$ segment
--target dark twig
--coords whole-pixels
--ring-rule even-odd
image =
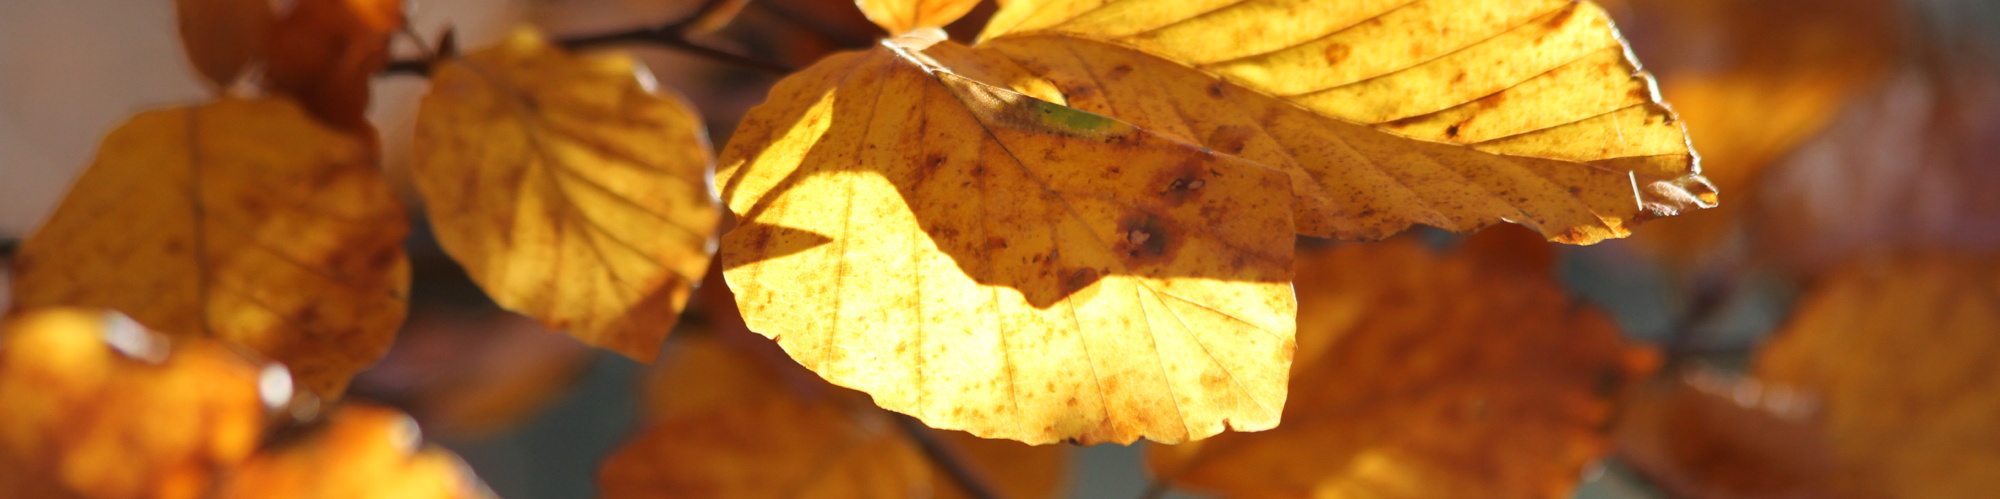
[[[389,62],[382,70],[381,75],[408,75],[428,78],[431,74],[433,61],[426,59],[404,59]]]
[[[915,418],[900,414],[893,414],[899,426],[910,439],[918,444],[929,459],[939,468],[969,497],[976,499],[996,499],[998,496],[990,485],[973,471],[960,455],[936,440],[930,432],[929,428]]]
[[[16,255],[20,244],[20,240],[9,238],[4,239],[0,239],[0,261],[12,261]]]
[[[780,76],[792,73],[794,69],[780,64],[729,52],[689,41],[677,23],[667,25],[561,40],[559,44],[573,50],[596,46],[635,43],[658,45],[690,53],[721,62]]]

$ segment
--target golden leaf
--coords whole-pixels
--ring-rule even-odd
[[[1299,352],[1283,426],[1268,432],[1226,435],[1178,446],[1153,446],[1149,453],[1149,469],[1173,486],[1251,497],[1567,497],[1583,467],[1607,451],[1608,442],[1601,430],[1622,387],[1652,369],[1652,352],[1625,344],[1607,314],[1575,305],[1547,272],[1546,261],[1484,261],[1475,247],[1448,257],[1435,256],[1417,240],[1405,238],[1367,245],[1344,245],[1301,257],[1298,284],[1300,304]]]
[[[259,452],[234,471],[227,486],[221,489],[218,499],[255,499],[260,498],[329,499],[388,497],[411,499],[474,499],[494,496],[456,455],[439,447],[423,446],[416,422],[394,409],[350,403],[337,408],[321,426],[309,429],[308,433]]]
[[[766,360],[714,336],[691,336],[676,341],[671,359],[649,380],[649,429],[607,460],[599,475],[606,498],[681,497],[960,497],[962,493],[950,477],[927,461],[918,445],[897,428],[893,415],[869,406],[859,394],[831,386],[782,358]],[[1032,447],[1018,442],[980,439],[960,432],[927,430],[936,443],[956,455],[1002,497],[1022,499],[1054,496],[1068,463],[1068,449],[1055,446]]]
[[[119,314],[60,308],[24,312],[0,325],[0,423],[0,496],[24,498],[56,497],[193,499],[203,497],[223,478],[217,474],[250,456],[264,430],[267,403],[281,402],[289,395],[260,393],[260,376],[275,372],[279,388],[290,389],[282,370],[266,371],[218,343],[195,338],[169,343]]]
[[[626,56],[574,56],[550,46],[532,31],[520,30],[501,45],[440,64],[419,113],[412,170],[441,245],[501,305],[537,318],[549,327],[642,361],[651,360],[707,266],[719,213],[703,175],[711,161],[706,137],[690,105],[657,95],[637,78],[637,65]]]
[[[174,336],[210,336],[242,344],[287,365],[304,386],[323,397],[338,397],[354,374],[383,356],[404,316],[410,269],[401,244],[408,228],[404,209],[360,142],[318,124],[287,99],[226,99],[208,104],[141,113],[106,137],[94,165],[83,174],[50,220],[24,243],[15,262],[14,306],[21,309],[65,305],[116,309],[152,328]]]
[[[1850,265],[1829,275],[1802,299],[1789,324],[1759,353],[1753,374],[1763,382],[1786,386],[1813,396],[1823,404],[1821,417],[1837,468],[1831,488],[1842,497],[1979,497],[2000,488],[2000,400],[2000,334],[2000,261],[1990,256],[1930,256],[1912,256]]]
[[[724,153],[716,178],[724,200],[741,224],[722,239],[725,274],[750,329],[777,340],[799,362],[836,384],[869,393],[881,407],[916,416],[930,426],[1034,443],[1199,439],[1227,429],[1260,430],[1276,426],[1292,346],[1291,213],[1284,173],[1137,129],[1125,123],[981,83],[936,66],[901,39],[868,51],[837,54],[779,82],[768,102],[750,111]],[[955,68],[1005,82],[1005,66]]]
[[[1298,1],[1281,2],[1048,0],[1007,2],[989,23],[979,47],[1054,82],[1071,106],[1123,119],[1140,127],[1286,170],[1293,177],[1301,235],[1366,239],[1382,238],[1417,223],[1464,232],[1502,221],[1524,224],[1557,241],[1584,244],[1627,235],[1635,222],[1713,205],[1716,193],[1701,176],[1681,124],[1654,94],[1651,78],[1638,70],[1601,8],[1572,0]]]
[[[370,83],[387,64],[389,38],[404,27],[402,0],[293,0],[290,11],[277,20],[266,43],[269,59],[264,76],[267,89],[277,93],[292,96],[317,117],[336,127],[363,135],[363,140],[373,141],[372,128],[364,115],[370,99]]]
[[[967,14],[978,4],[980,0],[857,0],[856,4],[870,21],[892,34],[900,34],[923,28],[941,28]]]
[[[220,88],[228,88],[252,61],[263,58],[264,44],[274,17],[268,0],[175,0],[180,35],[186,53],[196,70],[214,86]]]

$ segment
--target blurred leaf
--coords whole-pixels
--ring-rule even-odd
[[[373,141],[373,132],[364,115],[369,103],[370,84],[388,62],[390,37],[404,27],[402,0],[292,0],[290,12],[281,16],[271,30],[268,42],[269,62],[264,76],[268,90],[294,97],[316,116],[335,127],[364,135],[363,140]]]
[[[676,342],[671,360],[655,372],[648,395],[650,427],[606,461],[599,477],[606,498],[681,497],[962,497],[962,492],[946,473],[933,467],[913,441],[897,428],[892,414],[872,408],[860,394],[826,384],[789,362],[773,363],[717,338],[690,335]],[[930,430],[931,436],[973,468],[1002,498],[1053,498],[1068,466],[1068,448],[1053,446],[1034,447],[1011,441],[981,439],[959,432]]]
[[[353,374],[373,363],[385,353],[404,317],[409,271],[402,244],[407,228],[404,209],[360,142],[316,123],[287,99],[226,100],[139,114],[106,137],[94,165],[83,174],[50,220],[24,243],[15,261],[14,306],[19,309],[63,305],[112,308],[168,335],[213,337],[239,343],[287,365],[301,384],[322,397],[339,397]]]
[[[719,214],[704,177],[711,162],[707,139],[691,107],[676,98],[662,98],[638,78],[640,69],[627,56],[575,56],[550,46],[533,32],[521,30],[501,44],[439,65],[418,117],[413,169],[440,243],[500,305],[537,318],[550,328],[642,361],[651,361],[707,265]]]
[[[1608,315],[1570,300],[1548,272],[1547,254],[1502,263],[1483,249],[1514,244],[1491,238],[1533,238],[1523,233],[1490,232],[1475,237],[1471,247],[1440,257],[1411,237],[1311,252],[1300,258],[1298,286],[1300,302],[1299,351],[1283,426],[1266,432],[1221,435],[1202,442],[1149,448],[1149,469],[1173,486],[1240,497],[1568,497],[1584,467],[1609,449],[1604,429],[1618,396],[1631,382],[1646,375],[1658,361],[1652,351],[1623,342]]]
[[[1790,387],[1823,400],[1822,421],[1838,467],[1830,487],[1841,497],[1980,497],[2000,488],[2000,414],[2000,328],[2000,261],[1992,257],[1926,255],[1901,257],[1846,266],[1826,276],[1802,301],[1791,321],[1757,357],[1754,372],[1758,380]]]
[[[1636,392],[1621,412],[1615,433],[1621,458],[1641,472],[1646,479],[1675,497],[1766,499],[1831,497],[1827,486],[1836,477],[1831,446],[1819,423],[1811,418],[1813,402],[1807,397],[1787,388],[1750,379],[1740,379],[1706,368],[1693,368],[1679,376],[1659,379]]]
[[[1134,128],[1127,124],[977,82],[926,62],[903,39],[869,51],[838,54],[779,82],[770,100],[750,113],[724,152],[716,183],[741,224],[723,238],[723,265],[749,328],[777,340],[798,361],[835,384],[865,390],[884,408],[917,416],[930,426],[1035,443],[1198,439],[1227,429],[1254,430],[1275,426],[1291,344],[1290,254],[1293,240],[1285,177],[1280,172]]]
[[[855,0],[857,5],[868,19],[891,34],[900,34],[923,28],[942,28],[970,12],[981,0]]]
[[[382,362],[357,376],[352,390],[364,398],[383,401],[409,412],[430,434],[442,439],[462,441],[493,437],[497,433],[517,427],[560,398],[566,396],[594,359],[593,350],[571,339],[551,334],[532,319],[495,309],[483,309],[478,313],[426,312],[419,306]]]
[[[56,308],[18,313],[0,326],[0,449],[0,497],[124,499],[129,498],[193,499],[203,497],[226,476],[223,472],[249,456],[263,433],[268,403],[283,402],[284,393],[269,401],[260,391],[260,374],[276,373],[276,387],[290,388],[281,371],[267,371],[217,343],[200,339],[178,340],[171,345],[120,314]]]
[[[1580,244],[1625,236],[1637,222],[1714,205],[1715,192],[1700,175],[1681,124],[1657,97],[1600,8],[1572,0],[1417,2],[1399,0],[1274,2],[1045,0],[1008,2],[995,14],[975,55],[931,54],[952,67],[954,58],[982,61],[989,67],[1019,65],[1055,84],[1070,106],[1122,119],[1149,130],[1284,169],[1292,175],[1300,235],[1376,240],[1418,223],[1462,232],[1509,220],[1533,228],[1552,240]],[[1033,78],[1001,74],[987,80],[1024,88]]]
[[[382,407],[350,403],[337,408],[322,425],[258,453],[237,469],[217,497],[221,499],[286,498],[303,499],[333,499],[391,497],[401,499],[462,499],[491,498],[492,494],[455,454],[438,447],[422,446],[417,424],[402,413]]]
[[[225,89],[231,86],[250,63],[263,58],[268,31],[275,18],[268,0],[175,0],[180,36],[185,50],[194,68],[216,88]]]

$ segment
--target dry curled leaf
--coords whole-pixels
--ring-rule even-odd
[[[644,362],[652,359],[708,264],[719,215],[704,174],[711,162],[707,138],[691,107],[677,98],[659,96],[641,81],[637,64],[624,55],[576,56],[551,46],[530,30],[521,30],[500,45],[440,64],[419,113],[412,168],[441,245],[498,304],[541,320],[547,326]]]
[[[1049,0],[1008,2],[993,16],[977,49],[991,65],[1016,64],[1054,84],[1070,106],[1119,118],[1146,129],[1283,169],[1293,177],[1300,234],[1375,240],[1417,223],[1464,232],[1504,220],[1530,226],[1552,240],[1581,244],[1625,236],[1636,222],[1714,205],[1716,192],[1701,176],[1681,123],[1656,96],[1651,80],[1631,58],[1601,8],[1572,0],[1407,0],[1250,2],[1232,1]],[[1040,84],[1031,78],[1009,77],[999,82],[1020,88]]]
[[[261,450],[233,472],[228,484],[220,489],[217,499],[289,498],[298,499],[333,499],[387,497],[406,499],[482,499],[494,496],[456,455],[439,447],[423,445],[417,424],[404,414],[389,408],[349,403],[335,409],[321,425]]]
[[[930,426],[1035,443],[1199,439],[1227,429],[1262,430],[1276,425],[1292,345],[1291,216],[1286,176],[1278,171],[1144,131],[1125,123],[982,83],[943,69],[899,38],[867,51],[838,54],[779,82],[768,101],[750,112],[723,154],[716,183],[740,225],[722,239],[724,271],[750,329],[777,340],[795,359],[835,384],[862,390],[884,408],[916,416]]]
[[[1615,399],[1628,383],[1645,375],[1656,361],[1651,351],[1626,344],[1607,315],[1571,301],[1549,274],[1546,252],[1538,259],[1499,261],[1478,254],[1488,243],[1441,258],[1412,238],[1367,245],[1344,245],[1301,257],[1298,284],[1300,304],[1299,352],[1283,426],[1267,432],[1225,435],[1178,446],[1152,446],[1148,467],[1175,487],[1217,492],[1234,497],[1567,497],[1585,466],[1609,449],[1603,431]]]
[[[608,460],[600,472],[601,487],[608,498],[673,497],[959,497],[962,493],[948,475],[934,467],[889,413],[871,407],[858,394],[833,387],[790,364],[768,362],[719,339],[702,336],[678,340],[672,357],[654,374],[648,395],[650,427]],[[948,452],[953,452],[1002,497],[1019,499],[1053,497],[1068,463],[1067,449],[1053,446],[1033,447],[1012,441],[980,439],[960,432],[925,430]]]
[[[286,365],[306,388],[326,398],[340,395],[354,373],[375,362],[387,350],[404,315],[410,269],[401,244],[408,227],[403,206],[370,160],[366,147],[346,135],[323,127],[285,98],[253,100],[227,99],[207,104],[142,113],[109,134],[93,163],[48,221],[23,244],[15,261],[14,306],[21,309],[62,305],[111,308],[125,313],[147,326],[173,336],[207,336],[240,343]]]
[[[203,497],[225,477],[219,474],[249,456],[262,436],[268,405],[283,402],[290,387],[282,369],[254,364],[218,343],[196,338],[169,343],[119,314],[79,309],[53,308],[19,313],[0,325],[0,407],[0,496],[24,498],[73,497],[99,499],[193,499]],[[260,393],[261,381],[273,391]]]
[[[370,85],[375,77],[388,63],[390,37],[404,27],[403,0],[293,0],[290,11],[281,16],[270,30],[267,42],[268,63],[264,77],[267,90],[294,97],[317,117],[339,128],[371,136],[373,132],[364,115],[370,99]]]
[[[181,39],[186,53],[197,72],[216,88],[229,88],[251,63],[263,57],[268,30],[274,19],[269,0],[176,0],[175,4]]]
[[[923,28],[942,28],[970,12],[981,0],[856,0],[856,4],[870,21],[892,34],[900,34]]]
[[[1836,470],[1829,488],[1840,497],[1980,497],[2000,488],[2000,405],[2000,334],[2000,261],[1992,256],[1921,255],[1852,264],[1828,275],[1802,300],[1790,323],[1758,354],[1753,372],[1759,380],[1796,389],[1822,401],[1821,422],[1832,445]]]

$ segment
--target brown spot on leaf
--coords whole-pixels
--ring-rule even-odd
[[[1206,141],[1207,145],[1213,149],[1233,154],[1237,154],[1242,152],[1250,138],[1257,133],[1248,126],[1227,125],[1219,127],[1212,131]]]
[[[1208,182],[1209,173],[1201,169],[1201,158],[1191,156],[1174,167],[1161,172],[1154,182],[1161,186],[1160,195],[1168,204],[1178,206],[1199,195]]]
[[[1101,277],[1101,273],[1094,269],[1088,268],[1080,268],[1066,272],[1061,282],[1062,290],[1066,293],[1074,293],[1088,286],[1093,283]]]
[[[1209,86],[1207,90],[1208,93],[1211,97],[1220,99],[1226,96],[1225,82],[1217,81]]]
[[[1352,50],[1348,44],[1336,43],[1328,46],[1325,51],[1325,55],[1330,65],[1337,65],[1341,63],[1350,55]]]
[[[1114,79],[1121,79],[1135,70],[1130,64],[1118,64],[1111,69],[1107,74],[1108,77]]]
[[[1170,233],[1163,220],[1151,214],[1143,213],[1129,216],[1120,222],[1115,246],[1115,250],[1134,263],[1155,263],[1170,260],[1180,245],[1180,237]]]

